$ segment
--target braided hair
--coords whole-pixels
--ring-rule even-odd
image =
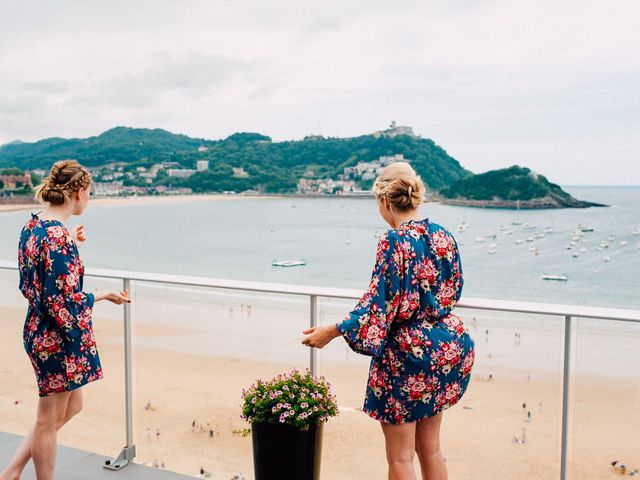
[[[425,188],[424,184],[413,168],[406,162],[396,162],[384,168],[374,184],[372,190],[377,199],[386,198],[391,206],[400,211],[404,211],[417,208],[424,201]]]
[[[52,205],[61,205],[70,200],[73,193],[81,189],[88,189],[91,183],[91,175],[87,169],[74,160],[63,160],[57,162],[53,165],[49,174],[37,188],[35,196],[36,200],[42,203],[46,202]]]

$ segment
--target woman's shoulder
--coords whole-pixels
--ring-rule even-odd
[[[32,217],[25,225],[23,229],[23,235],[27,232],[28,236],[37,239],[41,244],[45,244],[50,248],[56,249],[62,247],[67,247],[73,244],[73,239],[70,233],[63,223],[57,220],[42,220],[33,214]]]
[[[450,231],[441,225],[437,223],[433,222],[429,222],[428,227],[429,233],[435,233],[442,232],[447,235],[449,236],[453,236]]]

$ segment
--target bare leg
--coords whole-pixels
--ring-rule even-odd
[[[443,416],[442,412],[435,416],[423,419],[417,422],[415,439],[416,449],[420,463],[423,480],[448,480],[446,465],[440,447],[440,429]]]
[[[386,452],[389,469],[388,480],[416,480],[413,464],[415,448],[416,428],[416,423],[394,424],[381,423],[382,428],[385,438]]]
[[[19,480],[21,473],[31,457],[31,448],[33,436],[33,427],[27,434],[19,446],[10,462],[4,470],[0,474],[0,480]]]
[[[28,433],[18,448],[14,456],[5,469],[0,474],[0,480],[18,480],[31,457],[31,453],[34,429],[32,428]],[[74,416],[81,411],[83,402],[81,389],[71,391],[68,399],[65,414],[61,424],[57,428],[58,430]]]

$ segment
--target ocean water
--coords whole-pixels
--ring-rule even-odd
[[[89,241],[80,250],[86,265],[95,267],[258,281],[365,289],[370,278],[378,235],[387,229],[372,199],[314,198],[268,198],[152,205],[94,206],[71,224],[84,223]],[[421,215],[450,229],[460,245],[465,279],[463,296],[639,309],[640,236],[632,233],[640,224],[640,188],[570,188],[575,197],[611,205],[606,208],[528,211],[478,209],[427,204],[421,208]],[[308,298],[173,286],[138,284],[132,290],[134,325],[165,325],[180,330],[173,335],[134,335],[135,345],[184,352],[288,362],[303,368],[308,361],[308,350],[300,344],[301,331],[308,325]],[[517,377],[542,370],[556,376],[561,371],[563,327],[560,317],[459,310],[477,343],[476,374],[484,375],[505,367]],[[640,324],[580,319],[575,328],[574,359],[575,373],[636,380],[640,374],[637,347],[640,336]],[[15,260],[18,232],[30,214],[25,211],[0,214],[0,260]],[[0,307],[24,308],[15,272],[0,272]],[[319,323],[326,324],[340,321],[356,302],[349,300],[319,299]],[[334,342],[321,353],[321,362],[358,362],[365,367],[369,359],[352,353],[343,342]],[[101,303],[95,316],[119,321],[122,317],[121,308]],[[88,278],[87,289],[120,289],[119,282]],[[305,267],[272,268],[273,259],[306,259]],[[589,225],[595,231],[581,234],[581,241],[570,250],[566,248],[579,224]],[[541,275],[564,273],[570,278],[567,282],[544,281]],[[523,344],[514,345],[514,332],[522,334]],[[462,221],[469,225],[463,233],[457,230]],[[486,253],[494,243],[496,254]],[[598,250],[604,240],[610,246]],[[538,256],[528,249],[535,245]]]
[[[82,218],[74,217],[72,224],[83,223],[89,240],[80,250],[86,265],[95,267],[258,281],[365,289],[370,277],[378,235],[388,228],[379,215],[374,200],[362,198],[270,198],[186,203],[167,205],[90,206]],[[640,227],[640,187],[576,187],[568,189],[575,197],[611,205],[605,208],[524,211],[483,209],[426,204],[421,207],[421,215],[450,229],[460,244],[465,280],[464,296],[627,308],[640,308],[640,235],[632,235],[633,228]],[[18,232],[30,214],[23,212],[0,213],[0,260],[15,260]],[[273,259],[306,259],[307,266],[288,268],[271,267]],[[579,224],[590,226],[595,231],[581,234],[581,240],[570,251],[566,248]],[[545,281],[541,277],[546,274],[567,274],[568,282]],[[530,242],[525,241],[548,228],[553,230]],[[463,233],[457,230],[462,221],[469,225]],[[598,249],[602,241],[608,244],[608,248]],[[487,253],[493,243],[497,253]],[[538,256],[529,250],[536,246]]]

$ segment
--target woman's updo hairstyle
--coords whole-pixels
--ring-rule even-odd
[[[49,174],[36,189],[35,197],[37,201],[50,203],[52,205],[61,205],[71,198],[72,194],[81,189],[88,189],[91,183],[91,175],[87,169],[74,160],[64,160],[57,162],[53,165]]]
[[[424,200],[425,187],[421,179],[407,162],[397,162],[391,164],[384,168],[379,176],[374,183],[372,190],[377,199],[386,198],[390,205],[397,210],[402,211],[417,208]]]

